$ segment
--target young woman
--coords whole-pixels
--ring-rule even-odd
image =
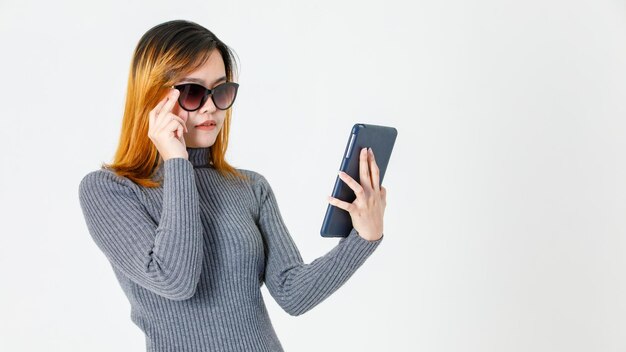
[[[355,228],[331,250],[309,264],[305,264],[281,217],[275,196],[266,178],[257,172],[232,167],[225,161],[232,107],[237,94],[238,84],[234,82],[235,62],[231,50],[210,31],[194,22],[176,20],[157,25],[144,34],[135,50],[130,73],[120,141],[113,162],[87,174],[79,184],[79,199],[90,235],[109,261],[120,284],[131,305],[131,319],[146,335],[147,351],[283,351],[282,347],[270,321],[260,290],[264,282],[275,301],[290,315],[297,316],[310,310],[342,286],[382,242],[386,192],[379,184],[378,168],[372,153],[364,149],[361,154],[360,184],[345,174],[340,177],[357,193],[353,204],[329,198],[330,203],[349,212]]]

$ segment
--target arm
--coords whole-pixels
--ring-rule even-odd
[[[265,283],[270,293],[280,306],[289,314],[295,316],[303,314],[324,300],[345,283],[373,252],[382,241],[382,237],[375,241],[369,241],[363,238],[353,228],[348,237],[341,238],[336,246],[327,253],[308,264],[303,263],[301,256],[282,219],[272,188],[262,175],[258,174],[254,189],[259,197],[260,211],[258,224],[264,240],[266,254]]]
[[[99,170],[86,174],[79,186],[79,201],[91,236],[113,266],[139,285],[157,294],[169,299],[178,300],[188,299],[194,295],[200,277],[203,255],[203,233],[199,212],[199,200],[192,164],[185,158],[173,158],[164,161],[163,203],[161,216],[158,225],[148,214],[133,191],[124,179],[113,173]]]

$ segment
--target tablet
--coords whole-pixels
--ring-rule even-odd
[[[361,149],[367,147],[371,147],[377,164],[379,168],[379,181],[381,185],[385,174],[398,131],[392,127],[360,123],[357,123],[352,127],[345,150],[343,154],[340,169],[349,175],[360,184],[359,169],[359,158]],[[320,232],[322,237],[347,237],[353,228],[350,213],[329,203]],[[337,176],[332,193],[332,197],[351,203],[357,198],[354,191]]]

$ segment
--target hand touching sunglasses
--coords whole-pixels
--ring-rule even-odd
[[[171,86],[169,88],[174,88],[180,91],[178,102],[183,109],[190,112],[198,110],[206,101],[209,95],[210,95],[215,107],[221,110],[226,110],[231,107],[235,100],[238,90],[239,84],[234,82],[225,82],[216,86],[212,89],[208,89],[199,84],[193,83],[189,83]]]

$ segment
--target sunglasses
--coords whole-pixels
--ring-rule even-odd
[[[216,86],[212,89],[208,89],[199,84],[193,83],[189,83],[178,85],[170,86],[170,88],[174,88],[180,91],[178,102],[183,109],[190,112],[198,110],[206,101],[209,95],[210,95],[215,107],[221,110],[226,110],[231,107],[235,100],[238,90],[239,84],[234,82],[225,82]]]

